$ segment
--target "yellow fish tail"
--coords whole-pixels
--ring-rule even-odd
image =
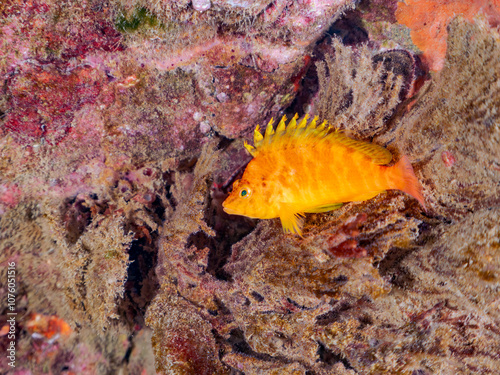
[[[414,173],[413,168],[409,160],[405,155],[390,169],[393,171],[393,175],[395,186],[393,188],[400,190],[408,194],[418,200],[418,201],[426,211],[424,200],[422,193],[421,186]]]

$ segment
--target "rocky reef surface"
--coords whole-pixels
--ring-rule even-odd
[[[10,374],[410,374],[496,374],[500,365],[500,45],[498,2],[341,0],[261,1],[198,0],[194,1],[96,1],[10,0],[0,3],[0,352],[8,354],[14,336],[15,368],[7,355],[0,356],[0,369]],[[388,147],[396,159],[407,154],[423,187],[427,210],[402,192],[386,192],[364,203],[349,203],[337,211],[306,215],[303,237],[283,234],[279,220],[256,220],[224,214],[221,203],[250,158],[242,146],[258,124],[293,113],[315,113],[349,135]],[[15,324],[10,324],[11,312],[16,311]]]

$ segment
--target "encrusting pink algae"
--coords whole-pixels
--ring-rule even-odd
[[[0,355],[0,366],[7,374],[317,374],[495,374],[500,364],[500,190],[500,117],[500,46],[497,5],[478,1],[265,1],[121,1],[8,0],[0,5],[0,348],[6,354],[14,336],[15,363]],[[318,210],[304,215],[302,236],[283,232],[279,219],[262,220],[225,214],[222,204],[251,161],[245,147],[256,126],[293,114],[318,116],[347,137],[385,148],[395,162],[406,155],[421,186],[427,210],[409,196],[390,190],[362,202],[350,202],[334,211]],[[15,272],[15,325],[8,320],[13,268]]]

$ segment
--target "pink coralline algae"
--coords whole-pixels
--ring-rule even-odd
[[[22,192],[16,184],[10,183],[0,183],[0,215],[4,213],[6,209],[15,207],[19,202],[22,195]]]
[[[50,139],[59,140],[71,131],[72,122],[75,111],[79,110],[84,104],[94,104],[101,90],[102,82],[102,77],[92,69],[88,67],[81,67],[65,72],[50,64],[45,65],[27,63],[17,67],[16,73],[7,82],[9,102],[10,109],[6,116],[5,127],[8,131],[21,135],[37,139],[41,137],[46,137]]]
[[[120,51],[124,47],[120,44],[121,36],[104,17],[110,9],[99,12],[81,8],[80,18],[68,32],[62,32],[63,22],[53,24],[50,20],[56,10],[55,5],[48,2],[35,1],[24,4],[14,3],[6,5],[3,11],[11,16],[2,19],[1,30],[3,35],[2,48],[9,52],[0,59],[0,70],[6,77],[5,84],[8,109],[4,126],[7,131],[15,134],[18,139],[40,140],[43,136],[47,141],[58,142],[70,132],[74,113],[86,104],[94,104],[106,80],[104,72],[99,72],[86,65],[76,63],[78,59],[93,51]],[[85,31],[81,30],[79,23],[87,17],[94,20],[86,26]]]
[[[441,157],[444,164],[448,167],[450,167],[454,165],[456,161],[455,156],[449,151],[444,151],[441,153]]]
[[[65,61],[72,58],[82,57],[92,51],[119,51],[123,49],[121,34],[117,32],[108,18],[110,10],[105,4],[100,9],[88,7],[80,7],[77,11],[78,15],[71,27],[65,30],[67,20],[63,19],[55,23],[51,19],[58,10],[58,6],[50,1],[34,1],[26,2],[15,2],[7,3],[2,10],[4,14],[10,15],[2,20],[2,29],[5,39],[1,42],[5,49],[15,53],[4,57],[13,67],[17,64],[11,60],[14,56],[26,59],[35,58],[47,61],[56,58]],[[14,44],[16,49],[6,48]],[[20,56],[18,55],[21,51],[25,52]]]

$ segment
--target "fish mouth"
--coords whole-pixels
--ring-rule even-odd
[[[238,213],[234,210],[224,206],[223,204],[223,209],[225,213],[232,215],[237,215]]]
[[[241,214],[237,211],[227,206],[227,202],[225,200],[222,204],[222,205],[224,212],[230,215],[238,215]]]

